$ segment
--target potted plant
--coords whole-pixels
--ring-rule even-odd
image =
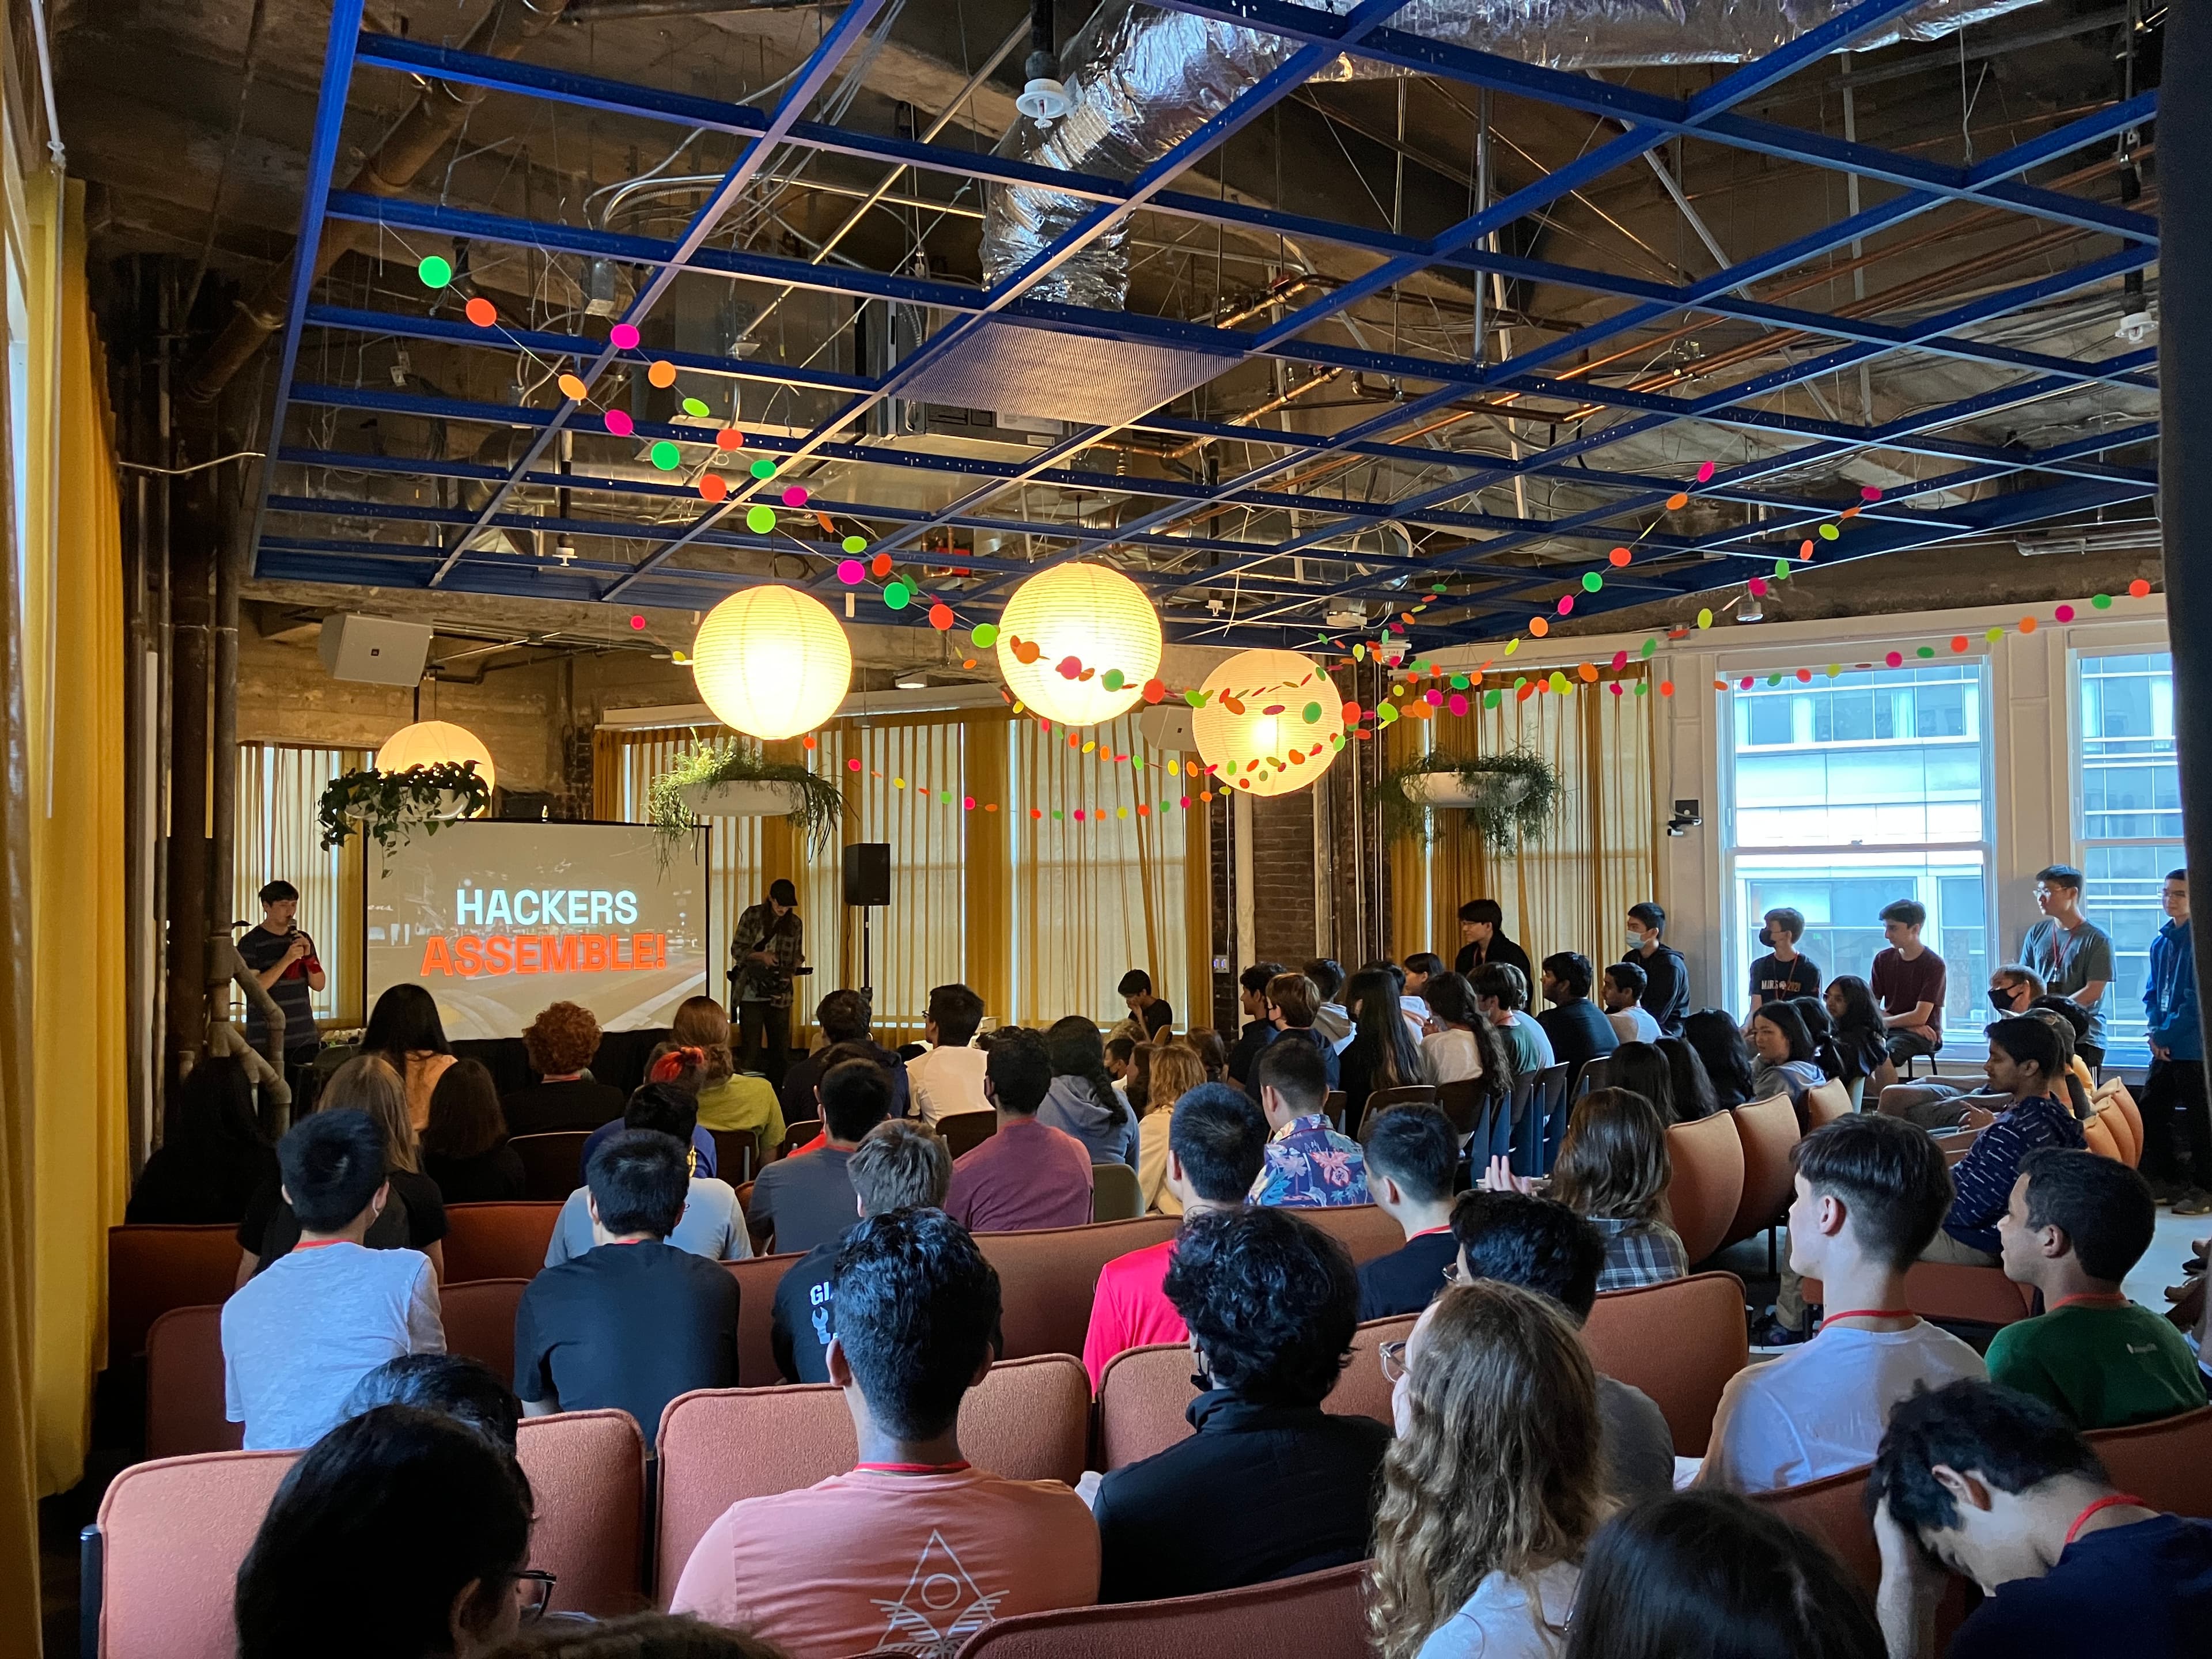
[[[417,830],[432,836],[447,823],[489,811],[491,799],[490,785],[478,774],[474,760],[415,766],[398,772],[382,772],[372,768],[341,774],[327,784],[318,805],[323,847],[337,848],[356,831],[375,842],[386,859]]]
[[[648,819],[665,846],[712,817],[786,817],[803,830],[810,851],[826,844],[840,824],[844,807],[842,794],[834,783],[795,763],[769,761],[758,744],[743,740],[729,744],[701,742],[679,757],[669,770],[653,778],[648,792]]]
[[[1510,853],[1525,839],[1541,838],[1558,810],[1561,785],[1556,770],[1542,758],[1523,749],[1491,755],[1466,757],[1439,751],[1412,758],[1378,780],[1374,798],[1386,836],[1409,836],[1425,844],[1434,837],[1436,812],[1444,810],[1467,811],[1486,842],[1496,851]]]

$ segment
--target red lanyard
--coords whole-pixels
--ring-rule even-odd
[[[2103,1510],[2118,1506],[2150,1507],[2141,1498],[2132,1494],[2117,1493],[2101,1498],[2085,1507],[2075,1519],[2066,1534],[2063,1547],[2070,1547],[2090,1518]]]
[[[1917,1317],[1912,1310],[1850,1310],[1824,1315],[1822,1322],[1824,1328],[1842,1320],[1852,1318],[1908,1318]]]
[[[1415,1232],[1407,1236],[1408,1243],[1414,1239],[1446,1233],[1451,1231],[1451,1224],[1446,1223]]]
[[[344,1238],[333,1238],[313,1241],[302,1241],[296,1243],[293,1248],[294,1254],[301,1251],[328,1247],[354,1242]]]
[[[968,1471],[972,1466],[969,1462],[962,1461],[944,1464],[929,1464],[892,1462],[861,1462],[854,1464],[854,1471],[907,1475],[923,1475],[949,1474]]]
[[[2122,1306],[2129,1300],[2124,1292],[2109,1293],[2080,1293],[2063,1298],[2050,1304],[2045,1311],[2054,1311],[2070,1305],[2083,1304],[2100,1306]]]

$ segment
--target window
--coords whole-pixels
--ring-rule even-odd
[[[360,923],[363,906],[362,838],[352,837],[338,850],[323,847],[318,810],[324,788],[337,776],[370,763],[367,750],[246,743],[238,750],[238,817],[234,839],[233,915],[240,931],[258,925],[264,914],[258,891],[272,878],[289,880],[301,894],[295,924],[314,940],[325,971],[325,989],[311,995],[311,1007],[319,1024],[356,1025],[363,1022]],[[242,994],[231,993],[239,1020],[244,1019]]]
[[[2076,831],[2085,881],[2083,908],[2112,937],[2117,978],[2106,1000],[2107,1065],[2147,1063],[2149,1059],[2142,998],[2149,942],[2165,919],[2160,902],[2164,875],[2184,864],[2171,656],[2164,652],[2079,657],[2075,662],[2080,727],[2075,778]]]
[[[1923,938],[1947,963],[1946,1030],[1966,1024],[1981,1003],[1990,961],[1989,786],[1985,667],[1976,659],[1918,667],[1847,672],[1808,682],[1771,675],[1729,690],[1726,832],[1732,1000],[1746,1006],[1749,963],[1765,951],[1756,939],[1767,908],[1791,906],[1808,918],[1802,948],[1826,977],[1869,975],[1874,955],[1884,946],[1880,908],[1898,898],[1917,899],[1929,913]]]

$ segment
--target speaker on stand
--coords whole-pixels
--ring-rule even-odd
[[[889,843],[851,843],[843,848],[842,895],[846,906],[862,909],[862,993],[872,997],[872,963],[871,908],[890,903],[890,847]]]

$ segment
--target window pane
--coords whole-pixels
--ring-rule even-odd
[[[2079,664],[2082,741],[2081,769],[2081,835],[2085,842],[2110,838],[2180,837],[2180,798],[2174,738],[2171,657],[2162,653],[2085,658]]]

